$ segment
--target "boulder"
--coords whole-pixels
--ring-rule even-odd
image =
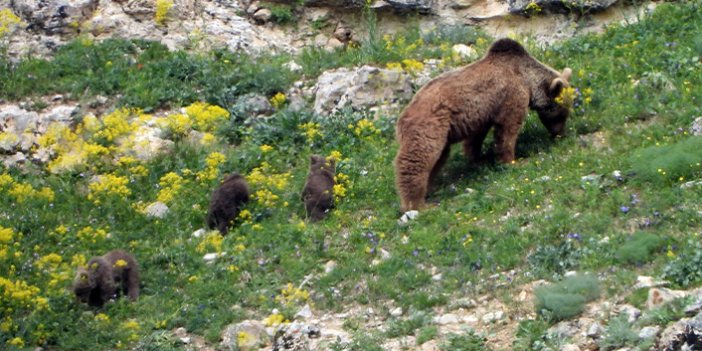
[[[396,70],[384,69],[366,65],[358,68],[342,68],[325,72],[319,77],[313,89],[315,97],[314,108],[315,113],[322,115],[332,113],[346,107],[356,110],[366,109],[384,104],[411,99],[413,92],[410,77],[406,73]]]

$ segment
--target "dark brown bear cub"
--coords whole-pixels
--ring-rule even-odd
[[[396,187],[401,200],[401,211],[421,209],[424,205],[428,186],[448,157],[451,144],[462,142],[465,156],[470,162],[480,157],[482,144],[489,130],[494,127],[495,152],[500,162],[509,163],[514,160],[517,137],[529,109],[535,110],[543,124],[553,136],[563,135],[570,107],[557,104],[557,98],[568,85],[571,71],[568,67],[561,73],[536,60],[516,41],[509,39],[500,39],[494,43],[483,58],[462,68],[440,75],[420,89],[398,119],[396,133],[399,147],[395,162]]]
[[[228,228],[233,220],[237,217],[244,204],[249,201],[250,194],[247,182],[244,177],[236,173],[232,173],[224,180],[220,186],[213,191],[207,216],[207,224],[210,229],[218,229],[220,233],[224,235],[228,233]]]
[[[90,306],[99,307],[111,299],[115,298],[119,295],[126,295],[131,301],[135,301],[138,297],[139,293],[139,272],[138,265],[133,256],[126,252],[121,250],[113,250],[102,256],[97,256],[93,257],[88,261],[87,266],[78,268],[73,284],[73,291],[80,302],[89,304]]]
[[[334,205],[333,188],[335,183],[334,179],[335,173],[335,163],[333,159],[327,159],[318,155],[312,155],[310,158],[310,171],[302,192],[302,199],[304,202],[307,215],[313,221],[318,221],[324,218],[328,212]]]

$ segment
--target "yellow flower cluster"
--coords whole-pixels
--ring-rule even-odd
[[[335,201],[338,203],[342,198],[346,197],[347,193],[347,189],[350,184],[350,178],[345,174],[340,172],[335,175],[334,179],[336,184],[333,186],[333,190]]]
[[[192,122],[193,128],[199,131],[206,132],[214,131],[220,125],[227,121],[230,115],[226,109],[215,105],[210,105],[203,102],[196,102],[185,108],[185,112]]]
[[[201,242],[196,246],[196,251],[200,253],[204,253],[209,251],[220,252],[222,251],[223,236],[217,231],[211,231],[206,234]]]
[[[101,228],[95,229],[90,226],[86,226],[77,232],[76,235],[78,239],[84,242],[95,243],[99,240],[104,240],[108,234],[106,230]]]
[[[22,23],[21,19],[17,16],[8,8],[0,10],[0,40],[6,36],[11,32],[14,27],[18,26]]]
[[[188,131],[192,129],[192,122],[190,118],[186,115],[180,114],[170,114],[159,121],[162,127],[164,127],[171,133],[176,136],[182,137],[186,135]]]
[[[97,322],[104,323],[109,323],[110,319],[111,318],[107,315],[103,313],[97,313],[94,318]]]
[[[370,120],[366,119],[360,119],[355,125],[351,124],[348,125],[348,129],[353,130],[354,135],[358,137],[364,138],[368,139],[374,135],[380,134],[380,130],[376,128],[374,123]]]
[[[562,89],[561,93],[556,97],[555,102],[562,106],[570,108],[573,104],[575,99],[576,92],[575,88],[571,87],[567,87],[563,89]]]
[[[161,188],[157,196],[157,200],[164,203],[168,204],[172,202],[176,197],[180,191],[187,182],[183,177],[174,172],[170,172],[165,175],[161,177],[159,181],[159,185]]]
[[[272,98],[271,96],[270,102],[273,107],[277,110],[286,102],[286,95],[280,92],[276,93]]]
[[[164,25],[167,18],[169,12],[174,5],[173,0],[156,0],[154,19],[157,25]]]
[[[15,238],[14,232],[12,228],[7,228],[0,226],[0,262],[8,258],[9,252],[13,247],[13,245]],[[17,236],[21,238],[21,233]]]
[[[342,153],[336,150],[333,150],[327,157],[327,159],[330,159],[336,161],[334,162],[338,162],[342,160]]]
[[[270,163],[264,162],[258,167],[253,169],[246,177],[247,181],[252,188],[257,190],[254,191],[254,196],[259,204],[269,208],[275,207],[279,199],[279,193],[285,189],[289,182],[291,176],[291,172],[281,173],[272,173]]]
[[[273,150],[274,148],[272,146],[266,144],[259,146],[259,148],[262,153],[267,153]]]
[[[207,157],[205,161],[206,167],[201,171],[197,173],[196,177],[199,181],[203,182],[207,182],[211,181],[215,179],[219,176],[219,167],[226,159],[225,155],[219,152],[211,152]]]
[[[51,253],[41,257],[36,261],[36,265],[40,270],[49,269],[49,270],[56,269],[62,262],[62,257],[55,253]]]
[[[408,42],[404,35],[398,35],[394,37],[388,34],[382,36],[385,43],[385,49],[388,51],[398,53],[402,57],[407,57],[411,55],[416,52],[418,48],[424,45],[424,41],[421,37],[413,42]]]
[[[320,130],[320,124],[312,122],[308,122],[297,126],[299,130],[300,129],[308,141],[308,142],[312,142],[316,139],[322,137],[323,135]]]
[[[273,313],[264,319],[263,322],[267,327],[274,327],[276,326],[287,322],[285,318],[282,314],[278,313]]]
[[[4,315],[8,315],[24,310],[42,310],[48,308],[48,300],[39,295],[40,289],[21,280],[14,281],[0,276],[0,291],[3,291],[0,295],[0,314]]]
[[[123,137],[131,133],[136,129],[136,125],[129,120],[135,111],[125,108],[120,108],[102,117],[102,126],[94,133],[93,138],[95,140],[103,140],[111,143],[115,141],[119,138]],[[97,127],[92,119],[90,119],[84,124],[84,128],[89,131]]]
[[[129,179],[123,176],[118,176],[114,174],[104,174],[99,176],[96,181],[90,183],[88,187],[89,189],[88,200],[92,201],[94,204],[99,205],[106,200],[118,198],[123,198],[131,195],[131,191],[128,187]]]
[[[295,303],[306,302],[309,298],[309,293],[305,290],[295,287],[289,282],[287,285],[275,299],[280,303],[287,306]]]
[[[2,175],[0,181],[0,188],[9,185],[8,194],[13,197],[19,203],[23,203],[31,199],[36,199],[48,202],[54,201],[55,195],[54,191],[51,188],[45,187],[39,190],[34,189],[29,183],[16,182],[9,176]]]

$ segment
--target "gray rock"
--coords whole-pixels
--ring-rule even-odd
[[[254,13],[252,17],[255,21],[256,23],[260,24],[264,24],[270,21],[272,17],[272,12],[270,9],[264,8],[260,8],[262,9],[259,9]]]
[[[651,309],[671,301],[677,298],[685,297],[688,294],[684,291],[678,291],[665,288],[651,288],[648,293],[648,297],[646,303],[646,308]]]
[[[702,117],[697,117],[692,123],[689,130],[690,134],[694,136],[698,136],[702,135]]]
[[[147,216],[161,219],[165,217],[167,214],[169,210],[168,206],[162,202],[157,201],[147,206],[144,211]]]
[[[268,336],[266,332],[265,327],[261,322],[253,320],[246,320],[237,324],[233,324],[226,327],[222,333],[222,340],[221,344],[224,349],[233,350],[253,350],[266,343]],[[238,338],[245,342],[240,345],[238,342]],[[240,338],[240,333],[244,333],[246,337]]]
[[[629,305],[621,305],[623,306],[619,306],[618,310],[620,314],[623,314],[627,316],[627,320],[630,324],[631,323],[635,322],[641,315],[641,310],[633,306]]]
[[[381,9],[391,9],[397,12],[417,12],[423,14],[429,14],[433,12],[432,10],[433,0],[376,0],[371,6],[372,8]]]
[[[685,307],[685,314],[689,316],[693,316],[699,314],[702,310],[702,289],[697,289],[694,294],[695,294],[695,297],[693,301]]]
[[[641,329],[638,335],[640,339],[651,339],[656,338],[660,331],[660,326],[648,326]]]
[[[314,109],[315,113],[322,115],[330,114],[346,107],[356,110],[365,109],[393,102],[409,100],[413,94],[410,77],[401,71],[379,68],[367,65],[357,68],[342,68],[322,73],[313,88],[315,96]]]
[[[505,312],[497,310],[499,311],[489,312],[482,316],[482,322],[485,324],[493,323],[503,319],[504,317],[504,313]]]
[[[321,332],[319,328],[313,325],[309,325],[296,321],[289,324],[281,326],[275,333],[273,344],[273,350],[305,351],[310,350],[309,346],[310,340],[320,338]]]
[[[458,317],[455,315],[451,313],[439,316],[433,318],[433,321],[435,324],[442,325],[456,324],[460,321]]]
[[[603,327],[597,322],[593,322],[588,328],[586,334],[589,337],[594,338],[598,338],[602,333],[603,331]]]
[[[515,14],[530,15],[535,13],[530,7],[530,4],[533,3],[545,13],[559,13],[563,14],[572,13],[576,13],[581,14],[599,12],[603,11],[610,7],[620,0],[534,0],[509,0],[509,12]]]
[[[305,304],[305,306],[296,313],[294,317],[297,318],[304,320],[307,320],[313,317],[313,314],[309,305],[310,304]]]
[[[237,106],[244,115],[250,116],[269,115],[273,113],[274,109],[268,99],[264,96],[259,94],[252,93],[241,96],[237,100]]]
[[[16,13],[28,24],[28,29],[48,35],[74,33],[79,29],[72,24],[76,23],[80,23],[89,18],[98,6],[98,0],[14,0],[11,4]]]
[[[690,337],[694,334],[698,339],[701,332],[702,334],[702,314],[699,314],[693,318],[684,318],[668,326],[661,334],[658,344],[658,350],[697,350],[700,348],[693,348],[688,343],[696,342]],[[701,345],[695,345],[698,347]]]

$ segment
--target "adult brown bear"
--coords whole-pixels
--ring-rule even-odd
[[[556,99],[564,88],[569,86],[571,71],[568,67],[560,73],[535,59],[516,41],[509,39],[500,39],[494,43],[482,59],[464,67],[444,74],[432,80],[417,93],[397,121],[396,132],[399,148],[395,161],[396,185],[400,197],[402,211],[415,210],[423,207],[429,184],[448,157],[451,144],[462,141],[465,155],[472,162],[480,156],[481,146],[490,128],[495,127],[496,154],[501,162],[508,163],[514,160],[516,139],[529,108],[536,111],[541,121],[553,136],[563,135],[570,107],[557,104]]]

